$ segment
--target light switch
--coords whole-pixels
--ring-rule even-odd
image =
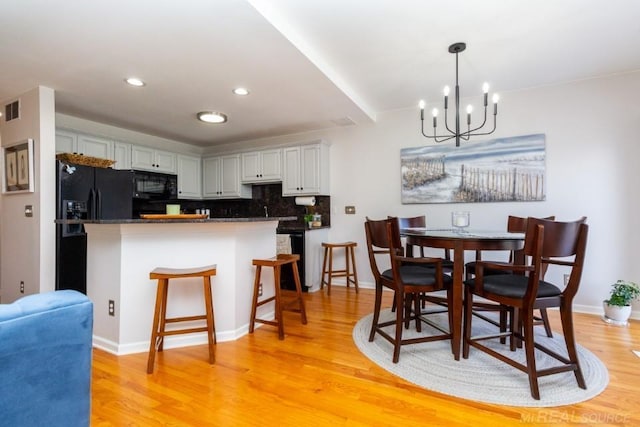
[[[355,206],[345,206],[345,214],[354,214],[356,213],[356,209]]]
[[[25,211],[24,209],[25,217],[32,217],[33,215],[33,209],[32,205],[25,205]]]

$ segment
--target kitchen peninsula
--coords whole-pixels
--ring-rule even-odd
[[[119,355],[148,351],[157,283],[149,279],[149,272],[157,267],[183,268],[217,264],[217,275],[211,278],[217,340],[222,341],[234,340],[248,332],[254,271],[251,260],[255,258],[269,258],[276,254],[276,231],[279,221],[292,221],[297,217],[261,217],[251,218],[176,219],[156,220],[143,219],[125,220],[57,220],[58,223],[82,223],[87,233],[87,294],[94,304],[94,346]],[[180,279],[180,283],[170,287],[167,317],[204,314],[204,302],[202,298],[201,279]],[[178,347],[206,343],[206,333],[166,337],[165,348]],[[273,282],[273,275],[265,271],[262,278],[265,283]],[[274,293],[272,285],[264,285],[265,298]]]

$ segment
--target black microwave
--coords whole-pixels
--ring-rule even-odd
[[[176,199],[178,191],[177,188],[177,175],[145,171],[134,170],[133,183],[133,199],[160,200]]]

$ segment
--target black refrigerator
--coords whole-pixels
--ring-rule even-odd
[[[132,219],[133,172],[129,170],[116,170],[108,168],[98,168],[56,161],[56,219]],[[86,293],[87,238],[82,224],[58,224],[56,228],[56,289],[71,289]]]

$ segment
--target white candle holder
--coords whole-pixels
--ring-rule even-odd
[[[470,211],[453,211],[452,214],[452,226],[454,227],[455,231],[460,233],[464,233],[465,231],[464,229],[470,225]]]

